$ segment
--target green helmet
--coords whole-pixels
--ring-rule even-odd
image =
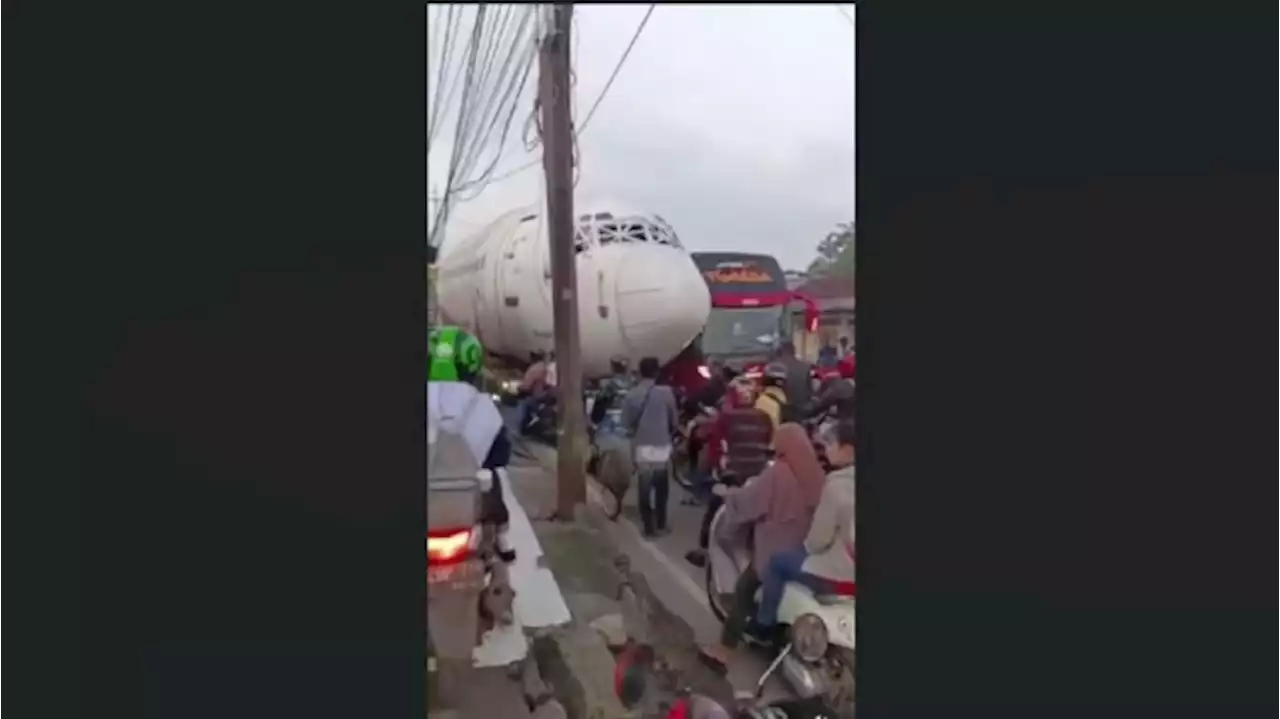
[[[428,381],[456,381],[471,382],[480,374],[483,364],[484,350],[479,341],[471,334],[456,326],[445,326],[431,329],[428,338]]]

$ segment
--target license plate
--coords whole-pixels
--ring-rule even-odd
[[[428,582],[429,590],[463,590],[483,588],[483,569],[481,563],[476,561],[465,561],[451,564],[428,567]]]

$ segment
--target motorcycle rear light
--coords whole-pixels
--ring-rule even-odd
[[[427,537],[426,546],[428,565],[435,565],[446,564],[463,560],[470,556],[475,550],[478,545],[479,537],[479,528],[474,528],[433,533],[428,533]]]

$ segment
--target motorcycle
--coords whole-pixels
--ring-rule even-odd
[[[759,688],[752,694],[738,696],[736,706],[727,707],[710,697],[695,692],[682,684],[677,669],[657,657],[653,647],[644,639],[651,636],[651,628],[636,591],[628,560],[624,556],[614,562],[625,578],[618,591],[627,642],[617,655],[614,671],[614,692],[626,709],[641,717],[660,717],[664,719],[837,719],[851,719],[852,714],[838,714],[821,695],[796,699],[770,702],[763,701]]]
[[[554,447],[558,441],[557,431],[556,398],[554,394],[548,394],[543,397],[533,401],[534,403],[520,429],[521,435],[537,440]]]
[[[690,450],[691,444],[699,432],[705,431],[705,427],[716,417],[718,410],[713,407],[703,407],[695,414],[682,417],[680,430],[674,439],[671,458],[670,475],[681,488],[692,494],[695,490],[692,480],[693,470],[696,465],[697,457],[691,455]]]
[[[853,710],[853,681],[856,615],[853,595],[816,595],[806,587],[795,583],[787,583],[778,612],[778,623],[787,628],[788,639],[757,683],[757,696],[771,676],[779,672],[794,692],[803,699],[820,698],[840,716],[851,715]],[[726,519],[728,509],[721,507],[711,521],[705,576],[706,597],[713,612],[722,623],[728,616],[730,607],[725,606],[726,597],[731,597],[736,581],[752,560],[747,545],[727,549],[716,540]],[[750,643],[759,644],[758,640],[748,637]]]
[[[525,397],[526,393],[520,389],[520,384],[517,380],[510,379],[499,381],[495,380],[492,384],[490,391],[492,397],[496,404],[507,407],[516,407],[521,399]]]
[[[497,528],[485,518],[483,497],[497,480],[489,470],[479,469],[465,437],[427,425],[428,454],[426,556],[428,589],[426,596],[428,672],[439,696],[447,703],[453,703],[461,694],[473,669],[473,651],[488,630],[497,625],[510,625],[514,620],[514,596],[506,564],[498,557]]]
[[[634,468],[631,456],[631,444],[622,429],[621,408],[600,406],[600,411],[595,413],[597,396],[592,395],[587,398],[587,416],[592,420],[588,429],[589,455],[587,465],[588,486],[595,502],[604,512],[607,518],[614,521],[621,515],[624,499],[629,487]]]
[[[825,444],[822,440],[834,425],[837,420],[828,412],[822,414],[809,417],[801,421],[801,425],[805,428],[820,464],[826,472],[830,472],[832,468],[826,456]]]

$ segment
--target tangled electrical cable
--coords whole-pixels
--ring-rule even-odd
[[[453,88],[446,88],[448,68],[453,57],[448,53],[442,58],[436,94],[439,99],[430,115],[438,116],[445,111],[452,97],[452,89],[460,86],[461,94],[446,176],[443,202],[437,207],[428,241],[434,246],[454,202],[473,198],[490,183],[512,127],[536,57],[537,47],[530,32],[537,26],[537,6],[494,6],[482,4],[476,7],[469,40],[463,49],[465,60],[453,77]],[[487,149],[496,143],[496,151],[488,162],[481,161]],[[446,15],[445,40],[456,23],[447,23],[454,16]],[[439,121],[428,129],[428,137],[439,130]]]
[[[573,132],[573,152],[575,172],[574,186],[576,187],[580,174],[580,155],[578,147],[579,136],[584,131],[618,75],[648,22],[656,6],[656,3],[650,5],[627,46],[601,92],[596,99],[583,122]],[[539,139],[529,140],[529,127],[538,123],[539,106],[535,99],[535,107],[528,120],[523,135],[526,150],[532,152],[536,150],[540,141],[541,131],[539,126],[537,135]],[[534,167],[541,163],[541,158],[537,158],[487,180],[489,184],[502,181]],[[571,88],[576,83],[571,73]]]

